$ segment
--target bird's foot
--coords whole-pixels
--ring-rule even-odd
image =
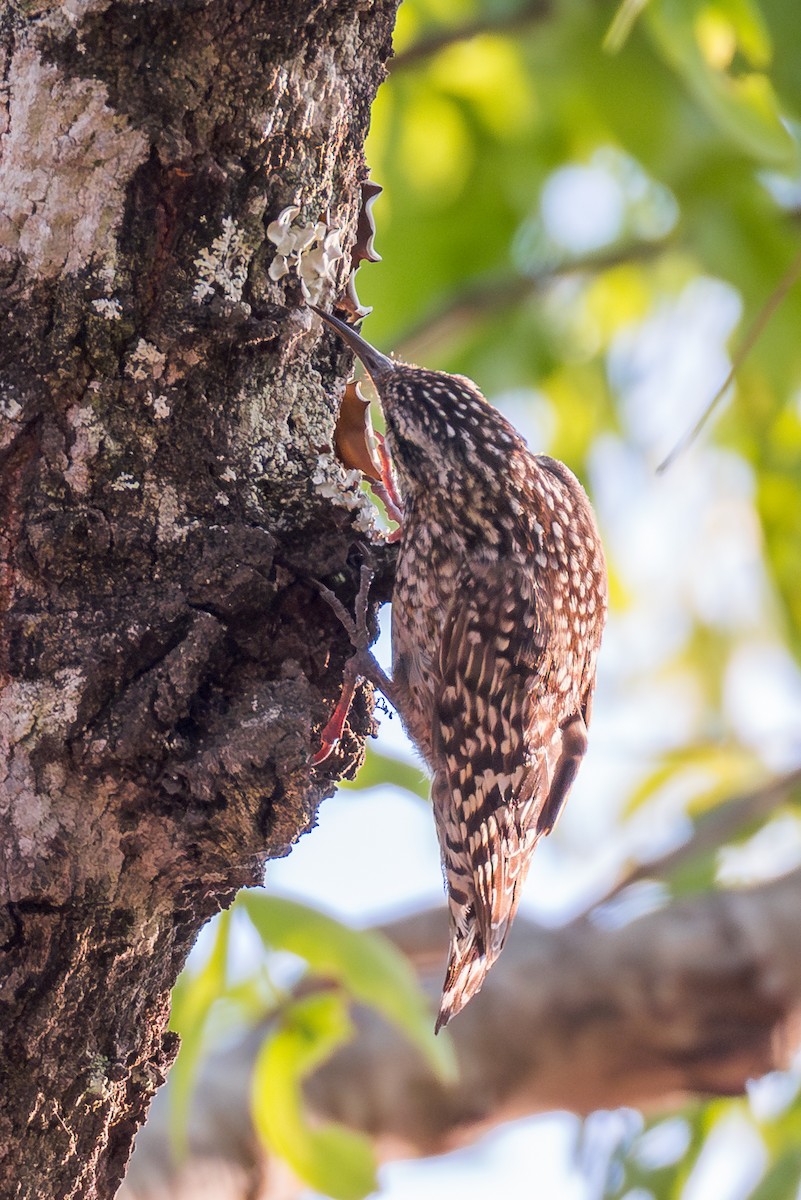
[[[392,681],[381,668],[369,649],[371,637],[367,622],[368,602],[374,571],[368,564],[362,564],[359,589],[355,601],[353,618],[335,593],[317,580],[314,585],[332,609],[347,632],[355,652],[344,666],[342,690],[333,714],[322,731],[320,749],[310,758],[310,764],[316,766],[325,761],[333,751],[341,738],[357,685],[365,679],[377,687],[391,700],[393,689]]]
[[[339,699],[332,715],[321,732],[319,749],[309,759],[310,765],[317,766],[324,762],[334,750],[341,739],[345,724],[357,686],[360,680],[358,672],[353,668],[354,660],[352,657],[345,665],[342,688]]]
[[[381,469],[381,480],[372,484],[373,490],[383,503],[389,518],[397,523],[397,528],[387,535],[387,541],[391,543],[397,542],[402,537],[404,512],[402,501],[396,488],[391,459],[387,451],[384,436],[375,432],[376,446]]]

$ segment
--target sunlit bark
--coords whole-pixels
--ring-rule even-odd
[[[135,1130],[175,1053],[175,1038],[166,1031],[169,990],[202,923],[308,827],[336,771],[355,766],[360,741],[352,734],[329,769],[310,778],[309,747],[336,691],[348,640],[307,579],[339,572],[346,592],[354,506],[337,505],[337,469],[330,457],[339,362],[326,360],[294,281],[272,282],[267,227],[288,204],[341,230],[346,249],[356,228],[369,109],[389,52],[395,0],[302,2],[71,0],[63,5],[6,5],[0,26],[4,86],[0,94],[0,368],[0,937],[0,1195],[11,1197],[111,1197],[123,1173]],[[330,295],[344,289],[350,267],[347,253],[331,270]],[[351,724],[364,734],[370,717],[362,697]]]

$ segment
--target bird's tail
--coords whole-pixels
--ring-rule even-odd
[[[518,856],[508,860],[503,864],[510,879],[502,878],[493,892],[493,909],[475,914],[476,898],[468,907],[463,903],[461,888],[456,895],[452,889],[449,896],[451,915],[451,938],[448,963],[439,1013],[435,1027],[435,1032],[448,1023],[482,987],[487,975],[501,954],[518,907],[522,887],[529,865],[525,858]]]
[[[435,1033],[447,1024],[468,1002],[480,989],[495,958],[488,958],[474,929],[465,936],[453,935],[450,948],[449,959],[439,1012],[435,1026]]]

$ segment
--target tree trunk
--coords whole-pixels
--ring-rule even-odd
[[[313,335],[296,276],[273,282],[267,273],[276,250],[265,231],[288,204],[354,240],[369,108],[388,58],[395,0],[247,4],[242,0],[68,0],[58,7],[42,2],[4,7],[0,36],[4,83],[0,111],[0,610],[0,829],[4,848],[0,873],[0,1196],[111,1198],[125,1170],[133,1136],[177,1048],[166,1028],[170,989],[202,923],[308,827],[335,774],[354,770],[370,720],[369,699],[361,693],[348,737],[330,768],[311,774],[308,751],[337,691],[348,640],[309,580],[334,576],[347,602],[355,588],[348,560],[359,505],[330,452],[342,362],[332,340]],[[344,289],[351,265],[345,254],[322,283],[327,305]]]

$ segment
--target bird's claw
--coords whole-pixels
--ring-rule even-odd
[[[382,434],[375,433],[378,456],[381,468],[381,480],[372,484],[373,490],[383,503],[389,518],[397,523],[396,529],[389,533],[386,538],[387,542],[392,543],[399,541],[402,536],[404,515],[403,504],[396,487],[393,472],[392,463]]]
[[[364,676],[360,668],[369,652],[370,634],[367,623],[368,599],[374,573],[372,566],[362,564],[360,572],[360,583],[354,605],[354,617],[350,616],[346,608],[333,591],[317,580],[313,581],[319,592],[329,605],[347,632],[355,652],[345,665],[341,694],[333,713],[322,731],[320,748],[309,758],[309,765],[317,766],[326,761],[340,741],[356,688]]]
[[[367,624],[368,598],[374,575],[374,569],[365,563],[360,568],[360,585],[354,603],[354,617],[351,616],[345,606],[332,590],[317,580],[312,581],[320,594],[326,601],[346,631],[354,649],[358,652],[369,649],[371,637]]]

